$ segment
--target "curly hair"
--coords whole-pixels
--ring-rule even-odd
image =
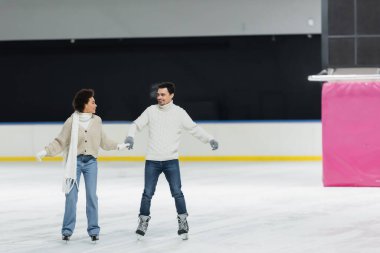
[[[91,97],[94,97],[95,93],[93,89],[80,89],[75,95],[72,103],[74,110],[81,112],[83,112],[84,109],[86,104],[88,103]]]

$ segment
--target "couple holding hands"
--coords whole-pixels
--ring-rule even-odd
[[[121,150],[125,148],[132,149],[134,142],[134,136],[137,131],[141,131],[145,126],[149,126],[149,138],[145,164],[144,189],[142,196],[139,215],[139,222],[136,232],[139,239],[146,234],[150,217],[151,198],[154,194],[159,176],[163,173],[168,181],[178,215],[178,235],[187,240],[189,228],[187,221],[187,211],[184,196],[181,190],[181,181],[178,157],[178,149],[180,141],[181,131],[185,130],[203,142],[211,145],[212,150],[218,149],[218,142],[191,119],[185,110],[173,103],[175,88],[174,83],[164,82],[157,85],[156,95],[157,104],[149,106],[131,125],[124,143],[119,144],[107,138],[102,127],[102,119],[95,114],[97,106],[94,97],[94,91],[90,89],[82,89],[76,93],[73,102],[74,113],[66,120],[60,133],[52,142],[36,155],[39,161],[45,156],[54,156],[64,151],[65,162],[63,188],[66,197],[64,217],[61,231],[63,240],[68,241],[73,233],[76,221],[76,208],[78,197],[78,191],[81,173],[85,180],[86,196],[87,232],[93,242],[99,240],[98,209],[98,200],[96,192],[97,184],[97,159],[99,147],[105,150]]]

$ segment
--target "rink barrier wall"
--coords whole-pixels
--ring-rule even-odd
[[[212,134],[219,143],[220,148],[216,151],[212,151],[209,144],[204,144],[187,133],[183,134],[179,150],[180,160],[185,162],[232,161],[320,161],[322,153],[322,135],[321,122],[317,120],[267,120],[263,121],[202,121],[197,123],[207,131]],[[34,155],[55,138],[61,130],[63,122],[38,122],[34,123],[0,123],[0,146],[0,162],[24,162],[36,161]],[[112,151],[99,150],[99,161],[144,161],[148,139],[148,132],[146,128],[135,136],[134,150]],[[121,143],[125,138],[128,132],[128,128],[131,123],[126,121],[110,122],[105,121],[103,124],[104,130],[109,138]],[[44,158],[48,161],[62,161],[62,157],[58,156],[53,158]]]

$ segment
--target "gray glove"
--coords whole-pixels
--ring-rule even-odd
[[[210,143],[212,150],[217,150],[219,146],[217,141],[213,139],[213,140],[210,141]]]
[[[125,139],[124,143],[127,144],[127,148],[130,150],[133,149],[134,142],[134,138],[130,136],[129,136]]]

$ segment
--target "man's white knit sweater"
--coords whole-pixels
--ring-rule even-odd
[[[136,130],[141,131],[147,124],[149,128],[149,135],[148,148],[146,158],[146,160],[163,161],[178,159],[178,151],[182,130],[186,130],[195,137],[205,143],[207,143],[214,138],[192,120],[184,109],[176,105],[171,100],[171,102],[163,106],[157,104],[149,107],[134,121],[129,130],[128,136],[134,137]]]

